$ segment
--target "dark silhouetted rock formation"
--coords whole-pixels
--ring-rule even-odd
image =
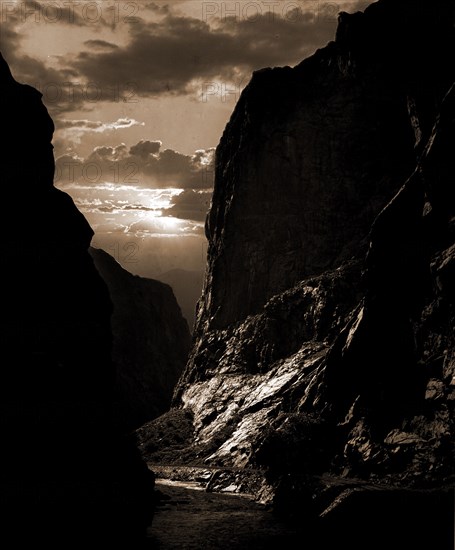
[[[120,424],[126,429],[133,429],[169,410],[174,389],[187,360],[191,342],[191,335],[170,286],[155,280],[134,276],[124,269],[108,254],[102,250],[91,248],[90,253],[100,274],[107,285],[113,304],[112,326],[113,340],[113,350],[112,355],[117,371],[117,407]]]
[[[111,360],[111,340],[110,319],[112,307],[106,286],[98,273],[88,252],[93,232],[69,196],[53,187],[54,162],[51,142],[54,126],[41,100],[41,94],[32,88],[14,81],[4,60],[0,56],[0,102],[3,142],[1,161],[3,198],[2,231],[5,245],[1,255],[3,288],[1,332],[3,357],[0,396],[2,445],[1,458],[1,497],[3,502],[0,535],[2,542],[31,543],[62,548],[88,541],[97,542],[140,534],[152,518],[153,478],[130,443],[121,440],[114,434],[112,411],[114,383],[114,371]]]
[[[449,549],[448,491],[454,482],[454,364],[454,152],[455,92],[453,1],[421,2],[380,0],[361,13],[341,14],[336,39],[294,68],[265,69],[256,73],[242,94],[217,149],[214,198],[207,222],[209,249],[205,288],[199,304],[193,351],[175,396],[175,405],[193,414],[193,445],[178,453],[188,461],[226,468],[263,469],[266,480],[256,496],[273,499],[278,507],[324,523],[342,528],[347,541],[359,527],[353,517],[365,517],[364,505],[370,510],[369,531],[377,531],[395,510],[403,509],[403,521],[417,524],[408,540]],[[440,517],[433,531],[422,510],[413,517],[419,502]],[[153,423],[140,433],[143,449],[154,429]],[[401,529],[398,543],[389,547],[400,548],[406,538]],[[359,549],[369,545],[360,537]],[[396,492],[382,494],[385,486]],[[375,486],[377,498],[367,490]]]

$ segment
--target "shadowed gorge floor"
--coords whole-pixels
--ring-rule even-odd
[[[245,549],[262,550],[278,548],[289,550],[329,550],[343,544],[354,550],[363,550],[381,545],[392,550],[401,550],[405,548],[451,548],[453,536],[450,521],[453,514],[452,494],[432,495],[415,495],[371,488],[370,499],[367,492],[353,505],[341,506],[337,520],[324,524],[323,520],[319,523],[310,515],[300,517],[298,521],[285,519],[274,514],[271,507],[256,503],[248,496],[206,492],[200,482],[175,482],[163,480],[157,483],[161,498],[157,507],[153,525],[148,531],[146,548],[160,550],[237,550]],[[343,483],[347,491],[361,489],[361,484],[346,484],[345,480],[331,480],[332,486]],[[430,534],[419,527],[419,522],[431,522],[432,528]]]
[[[163,496],[155,514],[153,526],[148,530],[148,540],[150,547],[159,550],[217,550],[249,548],[259,550],[281,546],[285,548],[296,548],[298,543],[298,530],[275,517],[270,508],[266,508],[248,498],[236,495],[226,495],[214,493],[207,493],[199,488],[186,488],[178,485],[157,483],[157,487]]]

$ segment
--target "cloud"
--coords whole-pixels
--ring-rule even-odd
[[[3,41],[4,33],[2,28],[2,41],[1,45],[2,53],[10,67],[14,78],[19,82],[25,83],[34,87],[45,96],[45,102],[47,107],[54,115],[62,112],[69,111],[83,107],[85,100],[82,95],[79,96],[71,91],[71,82],[74,78],[76,74],[71,67],[64,67],[59,70],[47,66],[41,61],[26,55],[19,56],[17,52],[20,47],[19,43],[19,39],[14,32],[10,32],[11,41]]]
[[[82,119],[73,119],[57,118],[55,122],[56,126],[56,132],[54,140],[54,147],[56,151],[63,151],[69,142],[73,145],[80,144],[85,136],[97,134],[110,134],[117,131],[124,130],[137,126],[144,126],[145,124],[132,118],[121,118],[111,122],[105,122]]]
[[[52,24],[58,26],[86,27],[96,32],[103,28],[113,28],[112,14],[108,10],[114,9],[95,2],[86,3],[80,2],[44,2],[40,3],[34,0],[27,0],[27,2],[3,2],[1,6],[1,39],[0,48],[12,71],[14,78],[19,81],[35,87],[43,94],[46,105],[53,115],[84,108],[87,103],[90,107],[93,102],[88,90],[84,89],[82,93],[76,93],[73,84],[80,82],[81,75],[73,65],[70,57],[60,56],[52,56],[54,60],[59,59],[59,68],[51,67],[46,62],[24,53],[23,42],[29,29]],[[113,93],[113,97],[107,100],[118,101],[118,97]],[[92,42],[104,43],[96,40]]]
[[[43,93],[45,102],[53,116],[70,111],[90,110],[99,102],[137,102],[139,97],[157,97],[163,95],[198,95],[223,85],[237,95],[247,82],[252,71],[264,67],[296,64],[334,37],[337,10],[364,8],[369,2],[250,2],[244,3],[202,2],[200,18],[184,14],[185,2],[164,3],[151,1],[145,4],[130,3],[138,9],[142,17],[122,17],[122,26],[115,25],[113,6],[100,3],[49,3],[50,12],[44,11],[47,4],[33,1],[26,3],[7,4],[13,6],[2,23],[2,50],[17,79],[35,86]],[[36,16],[41,23],[46,23],[46,17],[57,17],[56,25],[74,27],[85,26],[98,36],[86,39],[75,52],[52,57],[52,68],[47,59],[41,60],[23,54],[23,41]],[[22,8],[27,10],[27,22],[24,27]],[[92,10],[102,10],[99,14],[87,11],[90,4]],[[223,14],[229,4],[231,11]]]
[[[100,205],[95,208],[91,204],[92,208],[91,211],[101,213],[116,213],[120,211],[123,212],[133,211],[148,212],[154,212],[156,209],[145,206],[140,204],[122,205],[118,205],[106,203],[107,204]]]
[[[26,83],[38,89],[45,97],[45,104],[53,115],[63,112],[81,108],[84,106],[85,98],[76,94],[72,94],[68,87],[69,83],[78,75],[74,69],[68,66],[63,66],[59,70],[47,66],[44,62],[24,54],[20,54],[22,35],[16,31],[14,21],[2,22],[1,50],[3,55],[10,67],[14,78],[19,82]]]
[[[159,5],[155,2],[148,2],[143,5],[144,8],[161,15],[170,13],[171,10],[168,4],[160,5]],[[173,4],[177,3],[174,0]]]
[[[113,122],[102,122],[94,120],[74,120],[63,118],[57,121],[57,128],[70,131],[70,132],[79,133],[93,132],[100,133],[116,130],[123,130],[126,128],[130,128],[133,126],[144,126],[145,124],[136,120],[133,118],[120,118]]]
[[[277,13],[273,17],[268,13],[258,14],[254,19],[229,17],[205,21],[167,11],[159,21],[147,21],[137,18],[129,23],[131,39],[125,47],[110,51],[82,51],[75,60],[74,67],[89,81],[97,81],[104,87],[111,87],[123,82],[135,82],[135,91],[140,96],[157,96],[161,94],[180,94],[193,93],[201,83],[216,80],[236,82],[250,74],[252,70],[268,66],[295,64],[334,37],[336,22],[333,17],[315,19],[315,14],[295,9]]]
[[[130,148],[130,154],[138,156],[142,158],[146,159],[149,155],[158,153],[162,145],[162,141],[155,141],[141,140],[140,142]]]
[[[120,184],[156,188],[171,187],[183,189],[205,189],[213,187],[213,180],[214,148],[203,150],[198,150],[192,155],[185,155],[171,149],[161,150],[162,145],[160,141],[141,141],[128,148],[124,143],[116,146],[100,146],[95,148],[85,159],[71,152],[56,159],[56,183],[63,183],[95,184],[102,182],[110,182]]]
[[[102,40],[94,39],[90,39],[92,40],[88,40],[83,43],[84,45],[96,50],[116,50],[120,47],[118,45]]]
[[[81,27],[94,26],[112,26],[111,18],[107,11],[102,4],[92,2],[84,4],[80,2],[40,2],[33,0],[28,0],[25,2],[19,2],[13,3],[9,2],[9,6],[4,10],[8,18],[19,17],[22,23],[33,22],[38,23],[42,22],[46,24],[58,24]],[[113,8],[111,7],[108,11],[113,12]]]
[[[164,210],[163,214],[177,218],[196,221],[204,221],[209,208],[212,195],[212,191],[210,190],[195,191],[191,189],[187,189],[178,195],[172,198],[172,206]]]

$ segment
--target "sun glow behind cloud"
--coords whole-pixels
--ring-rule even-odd
[[[73,184],[61,185],[60,188],[72,195],[78,208],[84,213],[96,234],[101,232],[128,234],[132,237],[183,237],[201,233],[202,223],[197,221],[184,220],[168,215],[167,210],[172,207],[174,198],[179,196],[184,190],[176,188],[168,188],[152,189],[105,182],[95,185],[87,185]]]
[[[203,227],[212,192],[214,149],[198,149],[191,155],[185,155],[170,149],[163,149],[161,140],[141,140],[127,147],[124,143],[116,146],[96,146],[85,158],[70,150],[56,159],[55,185],[70,194],[95,231],[94,245],[105,249],[130,271],[137,274],[153,277],[164,271],[176,268],[203,271],[205,262],[206,243]],[[96,134],[99,128],[111,130],[113,125],[121,128],[134,126],[134,120],[123,118],[113,123],[93,122],[83,119],[64,120],[60,124],[61,129],[84,129],[83,136]],[[135,262],[131,261],[131,251],[137,251]]]
[[[173,187],[151,188],[107,182],[93,184],[75,183],[59,184],[58,187],[71,195],[77,206],[87,219],[95,233],[91,245],[107,251],[130,272],[144,276],[157,278],[161,273],[176,268],[199,271],[204,268],[207,247],[204,235],[202,221],[179,218],[172,215],[172,208],[177,198],[185,193],[182,189]]]

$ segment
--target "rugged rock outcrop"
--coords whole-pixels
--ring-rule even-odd
[[[133,429],[169,410],[174,389],[187,360],[191,342],[191,337],[188,327],[170,286],[161,282],[133,275],[124,269],[108,254],[102,250],[91,248],[90,253],[96,267],[107,286],[113,305],[112,325],[113,341],[112,357],[117,371],[116,384],[118,422],[126,429]]]
[[[91,540],[99,542],[139,535],[152,517],[153,479],[132,445],[123,441],[114,433],[112,412],[115,377],[111,359],[111,304],[108,292],[88,253],[92,230],[69,196],[53,187],[54,160],[51,142],[54,126],[37,90],[14,80],[4,59],[0,55],[0,102],[3,142],[1,161],[4,206],[2,217],[2,229],[5,245],[1,256],[3,292],[1,315],[1,329],[3,358],[0,391],[0,408],[2,432],[2,450],[0,460],[1,493],[3,501],[0,536],[6,548],[11,542],[44,544],[48,547],[82,545],[90,534]]]
[[[344,510],[356,516],[366,504],[377,522],[385,518],[390,494],[379,495],[386,485],[399,491],[391,509],[399,502],[410,511],[418,509],[416,492],[400,493],[403,488],[448,490],[454,479],[454,210],[453,163],[455,102],[453,54],[454,50],[453,1],[428,3],[381,0],[360,13],[340,15],[336,39],[294,68],[266,69],[255,74],[241,96],[217,149],[214,200],[207,220],[208,266],[204,291],[199,307],[192,354],[175,396],[175,405],[194,416],[192,447],[178,451],[185,461],[227,468],[263,468],[268,488],[258,489],[256,495],[274,499],[277,505],[342,527]],[[436,537],[436,547],[448,548],[447,520]],[[449,499],[436,491],[435,498],[447,513]],[[354,496],[375,486],[379,498]],[[153,424],[139,434],[145,450]],[[417,529],[413,541],[425,535]]]

